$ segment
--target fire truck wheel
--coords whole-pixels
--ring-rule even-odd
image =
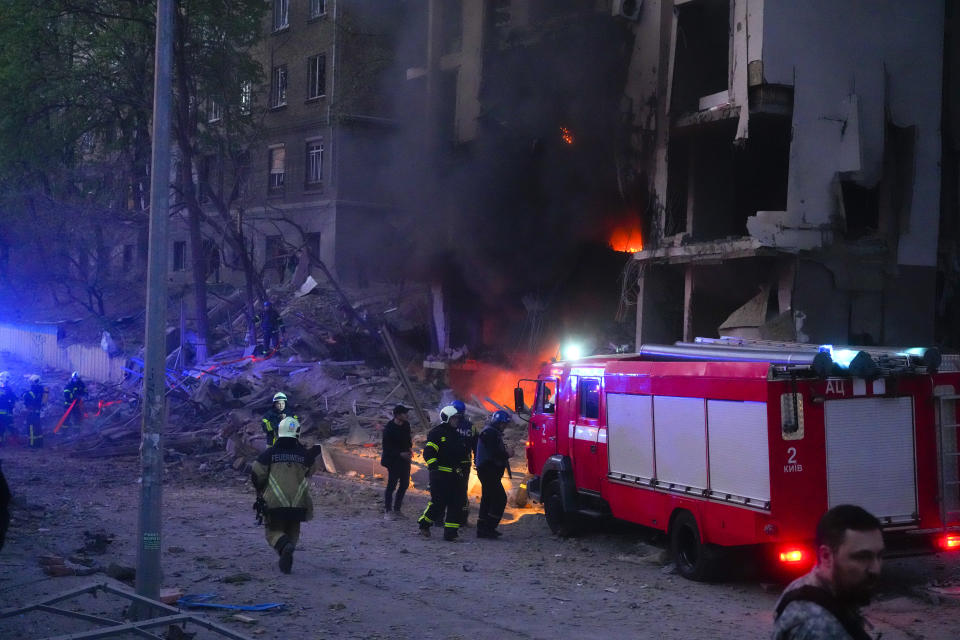
[[[552,479],[545,487],[542,500],[547,523],[552,533],[562,538],[571,537],[577,533],[577,515],[564,510],[563,505],[560,480]]]
[[[670,550],[677,572],[685,578],[697,581],[708,581],[713,579],[718,559],[716,549],[711,546],[702,543],[696,520],[689,511],[679,511],[673,521],[670,531]]]

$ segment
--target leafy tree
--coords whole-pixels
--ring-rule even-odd
[[[8,260],[7,283],[43,281],[52,290],[70,290],[70,297],[98,315],[105,315],[104,294],[111,286],[110,241],[119,226],[143,233],[149,200],[155,0],[3,0],[0,4],[0,209],[5,223],[0,232],[0,244],[27,260]],[[190,232],[198,333],[205,345],[207,333],[205,230],[224,236],[242,262],[248,279],[248,306],[262,287],[232,210],[241,192],[247,149],[256,136],[259,120],[251,113],[252,89],[260,83],[260,69],[250,52],[260,34],[266,3],[261,0],[178,0],[176,10],[173,125],[176,151],[173,212],[186,211]],[[209,158],[216,158],[222,170],[231,172],[232,179],[209,180]],[[203,205],[209,199],[214,215],[208,215]],[[36,222],[45,220],[41,235]]]

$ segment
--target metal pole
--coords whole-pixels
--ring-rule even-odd
[[[385,323],[380,326],[379,331],[381,337],[396,370],[408,394],[420,421],[424,428],[429,429],[430,425],[429,419],[416,396],[412,385],[400,359],[391,335]]]
[[[173,10],[175,0],[158,0],[156,18],[155,78],[153,115],[149,241],[145,343],[146,347],[144,371],[141,455],[141,487],[137,542],[136,593],[152,600],[159,599],[161,575],[161,496],[163,465],[163,452],[161,436],[166,418],[165,379],[167,292],[167,222],[169,206],[171,107],[171,75],[173,51]],[[132,607],[134,617],[141,619],[153,613],[148,605]]]

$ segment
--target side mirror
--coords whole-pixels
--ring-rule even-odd
[[[526,413],[527,409],[524,400],[524,395],[522,387],[516,387],[514,390],[514,409],[516,413]]]

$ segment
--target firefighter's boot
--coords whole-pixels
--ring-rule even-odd
[[[278,565],[281,571],[287,574],[291,573],[293,562],[293,554],[295,550],[295,546],[285,534],[277,542],[275,547],[280,557],[278,561]]]

